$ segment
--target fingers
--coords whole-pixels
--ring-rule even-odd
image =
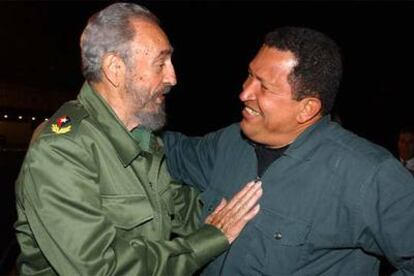
[[[251,181],[244,186],[242,190],[241,190],[233,197],[229,203],[230,207],[230,208],[234,206],[235,205],[247,195],[249,195],[249,192],[253,189],[257,189],[257,185],[254,184],[259,183],[260,186],[261,184],[261,182]]]
[[[261,185],[261,181],[257,182],[251,181],[229,201],[228,206],[222,210],[221,218],[222,220],[233,219],[238,219],[249,211],[257,201],[260,197],[262,192]]]
[[[255,207],[248,212],[244,218],[244,219],[246,222],[246,223],[256,216],[260,210],[260,205],[256,205]]]
[[[226,199],[222,198],[219,204],[213,212],[205,219],[205,223],[207,223],[211,224],[211,223],[213,219],[214,217],[215,219],[216,214],[222,210],[227,204],[227,203]]]
[[[233,197],[229,203],[224,199],[223,199],[213,212],[206,218],[205,222],[217,226],[222,226],[222,221],[227,219],[237,212],[239,208],[245,204],[245,203],[254,192],[258,188],[257,185],[261,185],[261,183],[256,184],[256,181],[251,181],[244,186],[242,190],[241,190]],[[216,215],[220,212],[220,215]],[[249,205],[250,209],[252,207]],[[242,215],[242,213],[239,214]],[[223,201],[224,200],[224,204]]]
[[[222,200],[213,213],[208,216],[205,222],[218,228],[225,234],[231,244],[235,240],[247,223],[258,214],[260,208],[257,203],[262,194],[261,182],[251,181],[231,199],[228,203],[224,200]]]
[[[256,183],[257,187],[252,193],[248,193],[242,198],[234,205],[233,209],[228,212],[227,216],[229,216],[228,220],[229,219],[237,220],[245,218],[247,214],[251,211],[253,207],[255,207],[259,199],[262,195],[262,193],[261,182]]]
[[[227,200],[224,198],[222,198],[219,205],[217,206],[213,213],[216,213],[222,210],[227,204]]]

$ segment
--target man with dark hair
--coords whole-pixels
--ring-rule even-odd
[[[127,3],[117,3],[108,7],[91,17],[81,37],[81,48],[83,71],[86,81],[76,101],[65,103],[35,136],[26,157],[17,182],[17,205],[18,219],[15,225],[21,252],[18,262],[20,275],[190,275],[228,247],[237,237],[243,228],[260,210],[256,203],[261,194],[260,183],[250,182],[228,202],[224,200],[206,220],[204,225],[199,225],[199,203],[196,191],[173,181],[167,172],[163,150],[160,142],[153,132],[158,130],[165,124],[164,95],[177,81],[171,60],[172,48],[166,35],[153,14],[141,6]]]
[[[164,139],[169,170],[173,177],[197,187],[202,191],[205,216],[216,206],[220,198],[232,195],[248,180],[254,178],[262,179],[263,195],[260,201],[261,211],[243,231],[231,248],[207,266],[203,273],[210,275],[378,275],[380,262],[378,256],[385,256],[402,275],[414,274],[414,179],[388,151],[353,134],[331,120],[330,114],[340,82],[342,71],[340,50],[332,39],[317,31],[298,27],[283,27],[275,30],[267,35],[263,45],[248,67],[248,76],[239,97],[244,105],[241,122],[202,137],[191,138],[177,133],[166,133]]]

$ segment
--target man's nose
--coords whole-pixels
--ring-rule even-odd
[[[171,64],[169,67],[169,69],[165,77],[164,81],[172,86],[175,86],[177,83],[177,81],[174,66]]]
[[[239,95],[239,99],[243,102],[256,99],[255,98],[255,94],[256,88],[255,83],[256,82],[247,80],[243,85],[243,88],[240,94]]]

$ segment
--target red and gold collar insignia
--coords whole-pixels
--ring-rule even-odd
[[[54,133],[58,134],[62,134],[66,133],[70,131],[72,126],[71,124],[71,120],[69,116],[64,115],[56,120],[56,122],[51,125],[51,129]]]

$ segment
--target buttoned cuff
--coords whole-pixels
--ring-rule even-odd
[[[202,266],[210,261],[224,251],[229,247],[229,243],[227,238],[219,229],[211,225],[205,224],[199,230],[192,234],[187,237],[187,240],[191,247],[195,255],[195,259],[200,266]]]

